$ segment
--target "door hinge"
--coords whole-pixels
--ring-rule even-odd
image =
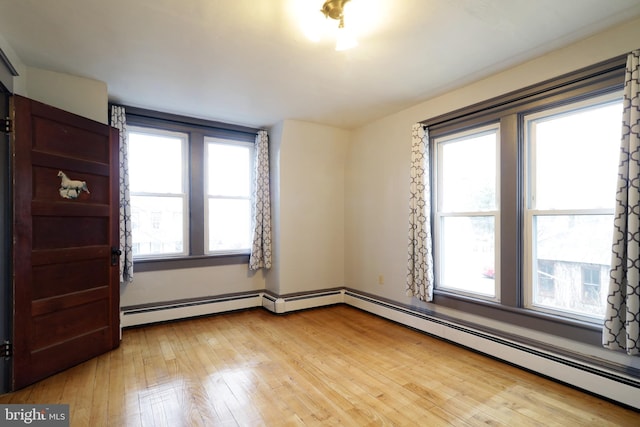
[[[10,118],[8,117],[6,117],[2,126],[3,132],[7,134],[11,133],[13,130],[13,124]]]
[[[0,353],[0,357],[3,357],[4,359],[8,359],[12,357],[12,352],[13,350],[11,342],[9,340],[5,340],[2,344],[1,350]]]

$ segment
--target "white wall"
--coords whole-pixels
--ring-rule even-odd
[[[272,224],[272,267],[266,275],[265,285],[266,289],[276,294],[280,294],[281,268],[281,244],[280,233],[281,235],[280,208],[281,204],[280,185],[281,181],[280,176],[280,155],[281,151],[284,126],[284,121],[278,123],[269,130],[270,182]]]
[[[411,127],[414,123],[470,105],[623,54],[640,47],[640,20],[635,20],[569,46],[422,103],[408,109],[383,118],[354,131],[347,155],[345,182],[345,226],[346,230],[345,267],[345,286],[400,302],[444,312],[466,320],[519,333],[508,325],[499,325],[489,320],[458,313],[430,304],[425,304],[406,296],[405,289],[407,256],[408,194]],[[603,357],[613,358],[628,364],[640,364],[631,358],[591,348],[590,353],[602,353]],[[378,275],[384,275],[385,281],[383,285],[378,284]]]
[[[344,176],[346,152],[350,135],[348,131],[311,123],[292,120],[286,120],[272,129],[272,156],[271,160],[274,191],[273,202],[275,240],[274,269],[267,274],[267,288],[281,295],[292,293],[344,286]]]
[[[262,271],[250,272],[246,264],[167,270],[134,273],[134,280],[121,289],[121,307],[160,302],[166,302],[194,298],[200,298],[252,291],[262,291],[265,287],[265,279]]]
[[[407,261],[408,219],[409,164],[411,141],[411,123],[407,128],[402,121],[382,120],[357,130],[347,155],[346,182],[345,223],[346,227],[345,272],[346,286],[404,302],[404,288]],[[383,276],[383,285],[379,283],[379,276]]]
[[[102,123],[108,124],[108,92],[106,83],[99,81],[31,67],[26,67],[26,85],[27,91],[26,95],[30,98]]]
[[[18,76],[14,77],[11,85],[14,93],[73,113],[103,123],[108,124],[108,91],[106,83],[97,80],[31,67],[25,66],[10,45],[0,34],[0,47],[7,57],[12,66],[16,69]]]

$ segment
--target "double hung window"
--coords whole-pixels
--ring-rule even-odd
[[[440,289],[447,289],[488,299],[499,299],[499,281],[496,277],[497,266],[496,251],[499,232],[499,213],[498,209],[499,191],[498,181],[499,141],[499,124],[493,124],[464,132],[458,133],[435,139],[437,166],[437,205],[435,226],[437,246],[438,283]]]
[[[223,252],[248,251],[251,244],[251,200],[253,144],[233,142],[218,138],[205,138],[206,150],[206,189],[207,201],[205,205],[206,213],[205,217],[206,225],[207,244],[206,251],[211,254]]]
[[[621,94],[613,93],[523,116],[526,179],[525,236],[526,307],[576,317],[603,318],[606,301],[606,289],[600,289],[600,276],[607,277],[610,264],[614,208],[622,109]]]
[[[529,326],[537,319],[554,319],[572,323],[599,325],[604,315],[609,269],[622,114],[622,90],[625,59],[617,58],[583,70],[424,122],[429,128],[432,165],[435,294],[436,302],[483,315],[487,313]]]
[[[257,130],[131,108],[127,108],[129,148],[128,157],[133,248],[134,260],[144,270],[182,266],[200,266],[224,263],[247,262],[251,241],[251,199],[253,179],[254,144]]]
[[[186,255],[189,246],[188,235],[188,215],[187,146],[188,134],[137,127],[130,127],[128,131],[129,141],[129,174],[133,251],[134,257],[149,257]]]

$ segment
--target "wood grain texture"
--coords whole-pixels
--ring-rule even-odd
[[[11,330],[14,353],[11,366],[10,389],[16,390],[117,347],[119,343],[119,267],[112,262],[111,249],[119,246],[118,160],[119,156],[117,129],[14,94],[11,98],[15,131],[11,133],[12,187],[12,291]],[[60,171],[87,182],[91,192],[63,187]]]
[[[365,426],[391,425],[448,426],[502,425],[509,426],[640,426],[639,413],[439,340],[350,307],[341,305],[278,316],[259,309],[126,330],[119,348],[19,391],[0,396],[0,403],[69,403],[72,426],[300,426],[304,425]]]

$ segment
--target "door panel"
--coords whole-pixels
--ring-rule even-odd
[[[108,266],[100,259],[100,255],[91,255],[91,258],[87,260],[80,259],[64,262],[53,262],[49,261],[45,262],[32,259],[33,267],[32,271],[33,295],[34,300],[53,298],[59,295],[69,294],[75,292],[81,292],[85,290],[87,286],[85,278],[88,274],[93,274],[96,278],[103,277],[108,277]],[[67,275],[69,269],[72,270],[79,270],[86,274]],[[96,284],[101,283],[96,279]]]
[[[14,293],[13,336],[14,346],[12,388],[17,389],[119,346],[119,291],[118,264],[112,265],[111,248],[118,248],[118,144],[117,131],[107,126],[19,96],[12,96],[12,109],[14,128],[11,145],[13,152],[13,289]]]
[[[94,129],[84,129],[76,128],[70,133],[69,129],[55,120],[62,117],[50,118],[34,117],[33,122],[34,144],[33,149],[39,152],[67,157],[69,153],[73,153],[73,158],[94,161],[101,163],[109,156],[109,141],[102,138],[102,135],[94,133],[97,130],[95,125],[91,127]]]

